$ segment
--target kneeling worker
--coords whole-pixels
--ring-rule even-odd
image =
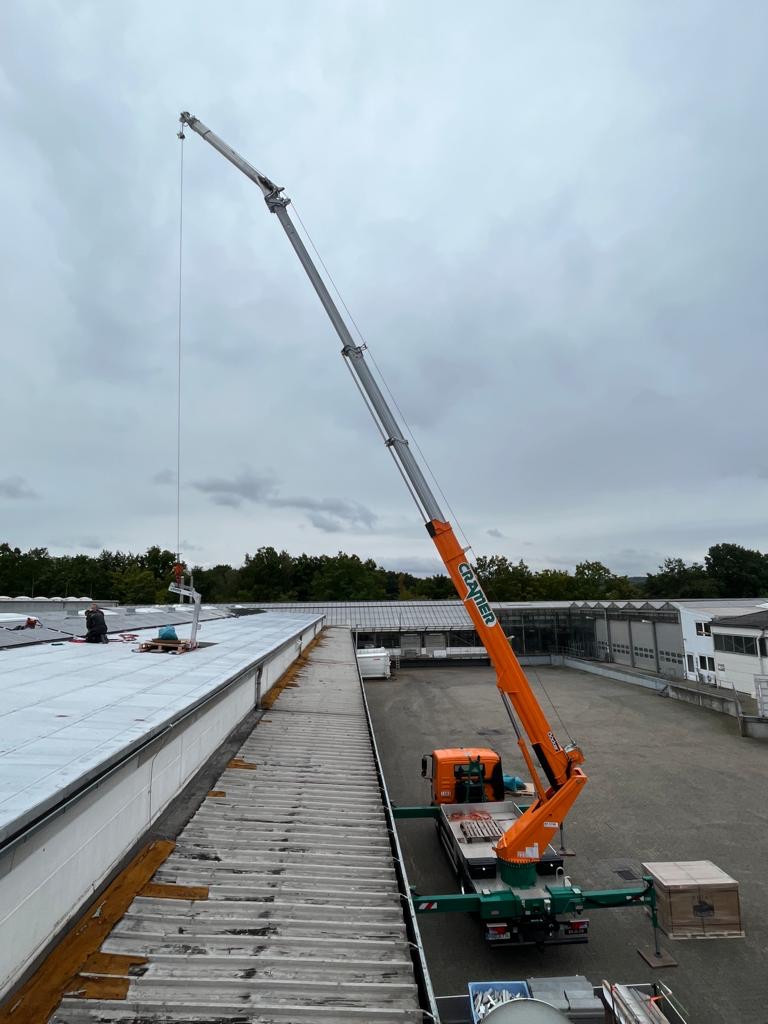
[[[89,643],[108,643],[107,628],[103,612],[98,607],[96,603],[86,610],[85,615],[87,630],[85,641]]]

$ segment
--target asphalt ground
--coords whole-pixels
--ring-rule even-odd
[[[735,719],[660,697],[651,691],[564,668],[528,669],[529,679],[560,741],[568,740],[562,721],[585,752],[589,783],[568,816],[565,843],[578,854],[565,862],[574,883],[586,888],[614,888],[626,884],[616,872],[627,867],[640,876],[643,861],[711,860],[740,882],[745,938],[670,940],[661,935],[662,945],[678,960],[678,966],[654,971],[640,958],[637,947],[652,945],[651,926],[643,908],[591,911],[589,944],[532,949],[488,949],[477,919],[457,913],[418,916],[433,986],[438,995],[465,994],[467,982],[583,974],[593,983],[663,981],[687,1010],[691,1024],[768,1024],[768,744],[740,737]],[[429,804],[429,786],[420,776],[420,756],[437,747],[488,745],[500,751],[505,772],[528,777],[490,669],[461,667],[404,669],[388,680],[366,680],[365,688],[389,794],[395,805]],[[456,891],[457,886],[436,836],[432,820],[399,821],[398,828],[409,880],[422,895]]]

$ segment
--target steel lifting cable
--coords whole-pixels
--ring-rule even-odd
[[[430,476],[450,513],[452,521],[463,538],[466,546],[465,550],[469,550],[471,545],[461,525],[414,434],[405,415],[399,405],[360,328],[351,312],[326,264],[318,250],[296,206],[295,201],[290,201],[297,219],[310,245],[322,267],[334,291],[367,352],[374,367],[382,383],[401,419]]]
[[[373,364],[401,419],[447,507],[454,523],[464,539],[466,546],[465,550],[471,549],[471,545],[433,471],[386,380],[356,321],[339,290],[326,264],[316,246],[293,201],[292,205],[297,219],[337,296],[368,353]],[[551,706],[570,742],[573,743],[573,739],[559,711],[543,683],[537,670],[533,668],[533,673]],[[421,508],[397,459],[394,460],[418,508]],[[384,433],[372,411],[373,417],[383,437]],[[350,368],[350,373],[357,384],[356,379]],[[362,389],[357,385],[365,401]]]
[[[573,744],[574,740],[571,734],[562,718],[558,709],[548,692],[542,680],[538,671],[534,666],[530,666],[533,674],[544,693],[552,708],[566,735],[568,736],[569,742]]]
[[[176,563],[181,566],[180,537],[180,479],[181,457],[181,397],[182,375],[182,280],[183,258],[183,206],[184,184],[184,144],[185,134],[182,127],[176,134],[180,141],[179,203],[178,290],[177,356],[177,449],[176,482]]]

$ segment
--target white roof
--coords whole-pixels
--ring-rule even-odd
[[[202,624],[200,640],[214,645],[180,657],[134,653],[135,643],[90,644],[66,642],[5,650],[0,658],[0,700],[4,709],[0,721],[0,839],[13,834],[189,708],[210,692],[280,646],[314,621],[316,617],[267,614],[214,620]],[[143,640],[156,634],[155,628],[140,632]],[[189,631],[178,627],[180,638]]]

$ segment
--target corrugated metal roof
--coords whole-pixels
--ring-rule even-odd
[[[208,798],[178,838],[175,850],[153,881],[209,887],[208,899],[191,901],[138,897],[102,947],[102,951],[148,958],[140,977],[131,977],[125,1000],[64,999],[51,1024],[81,1024],[114,1021],[214,1021],[351,1022],[423,1022],[418,995],[361,689],[349,631],[328,629],[299,674],[240,749],[240,758],[256,770],[228,768],[215,786],[225,796]]]
[[[469,616],[461,602],[457,600],[440,602],[355,602],[277,603],[253,605],[268,611],[320,614],[325,615],[328,624],[364,629],[396,629],[409,630],[457,628],[473,629]]]
[[[473,625],[461,601],[457,600],[433,601],[266,603],[240,606],[294,614],[304,612],[325,615],[329,624],[347,626],[365,631],[419,631],[457,629],[472,629]],[[490,602],[497,612],[573,611],[625,612],[661,611],[676,612],[681,608],[696,608],[703,611],[715,608],[722,614],[730,610],[768,607],[768,601],[760,598],[735,600],[713,599],[706,601],[679,601],[656,599],[574,601]]]

